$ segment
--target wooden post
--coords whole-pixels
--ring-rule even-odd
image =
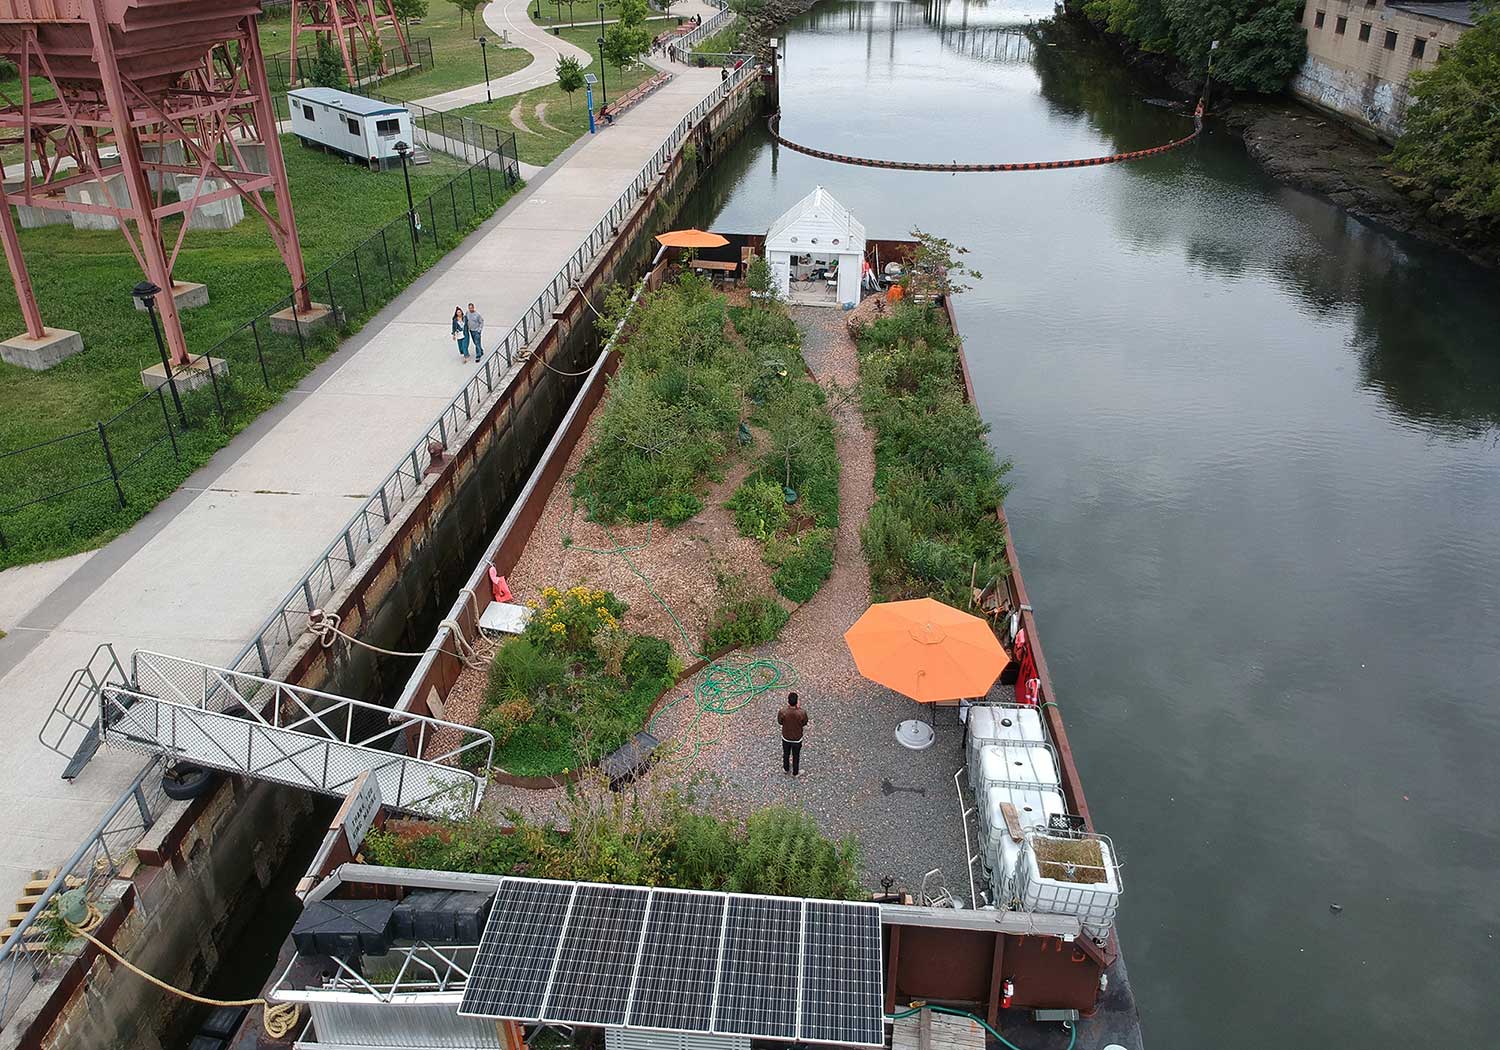
[[[993,1027],[999,1027],[999,1017],[1000,995],[1003,978],[1005,934],[998,932],[995,936],[995,945],[993,957],[989,998],[987,1012],[987,1021]]]

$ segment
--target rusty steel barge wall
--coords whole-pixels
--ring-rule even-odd
[[[342,617],[342,629],[374,645],[397,650],[421,649],[478,555],[508,513],[585,380],[559,374],[587,370],[602,345],[589,304],[577,291],[556,310],[509,389],[461,435],[455,435],[440,468],[429,471],[424,492],[396,515],[381,543],[324,606]],[[110,888],[105,925],[132,962],[186,989],[203,988],[242,928],[256,920],[259,897],[296,841],[322,832],[311,794],[290,788],[228,776],[215,789],[191,803],[171,807],[152,831],[157,844],[141,852],[138,864]],[[0,1049],[158,1050],[175,1044],[192,1010],[118,968],[90,948],[74,957],[0,1034]],[[675,218],[691,189],[711,170],[715,157],[756,118],[761,95],[751,81],[709,111],[579,283],[596,304],[612,285],[637,279],[656,252],[652,238]],[[408,679],[413,659],[384,657],[345,643],[326,649],[310,637],[292,649],[270,676],[296,684],[357,697],[392,696]]]

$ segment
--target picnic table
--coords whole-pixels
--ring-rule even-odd
[[[740,264],[737,262],[694,259],[688,264],[694,271],[705,271],[720,275],[721,279],[732,281],[736,279]]]

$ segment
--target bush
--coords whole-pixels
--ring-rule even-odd
[[[774,639],[788,619],[788,613],[779,603],[767,597],[757,596],[731,600],[722,604],[714,611],[705,634],[704,652],[710,654],[731,648],[748,648]]]
[[[611,593],[576,585],[565,592],[553,587],[543,588],[541,603],[526,628],[525,636],[534,646],[557,653],[575,656],[595,651],[596,637],[601,630],[616,630],[627,606]]]
[[[774,481],[752,476],[746,480],[724,505],[734,513],[736,525],[741,535],[763,541],[767,540],[787,527],[790,521],[782,486]]]
[[[644,681],[659,681],[664,678],[675,678],[676,673],[673,669],[674,657],[670,644],[662,639],[650,636],[638,635],[631,640],[623,661],[623,672],[627,681],[633,686]]]
[[[832,531],[825,529],[815,529],[779,544],[773,552],[768,547],[768,557],[775,559],[776,567],[773,577],[773,584],[778,592],[790,600],[800,604],[813,596],[832,572],[834,549]]]

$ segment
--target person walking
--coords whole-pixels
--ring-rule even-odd
[[[470,302],[465,317],[465,324],[469,339],[473,346],[475,352],[474,357],[476,364],[483,358],[482,334],[484,323],[482,315],[477,311],[475,304]]]
[[[777,719],[781,729],[783,746],[782,750],[784,771],[795,777],[800,775],[800,756],[805,728],[809,720],[807,713],[799,704],[799,697],[795,691],[788,694],[787,704],[778,713]]]
[[[467,360],[470,341],[467,326],[466,316],[463,307],[456,307],[452,319],[452,337],[455,342],[462,357]]]

